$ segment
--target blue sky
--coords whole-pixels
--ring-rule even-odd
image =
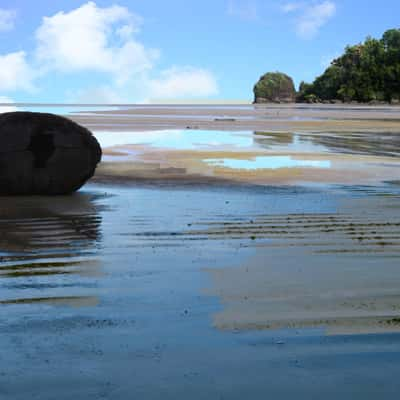
[[[68,102],[144,102],[177,99],[188,101],[192,99],[229,100],[251,100],[253,83],[265,72],[280,70],[292,76],[297,84],[302,80],[310,81],[324,70],[330,60],[342,52],[345,45],[360,42],[368,35],[380,37],[386,29],[399,27],[400,4],[398,0],[377,1],[353,0],[300,0],[278,1],[260,0],[171,0],[167,1],[145,0],[86,1],[68,0],[0,0],[0,101]]]

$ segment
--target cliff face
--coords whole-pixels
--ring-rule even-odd
[[[254,87],[254,103],[291,103],[296,101],[296,92],[292,78],[285,74],[278,72],[269,72],[262,76]]]

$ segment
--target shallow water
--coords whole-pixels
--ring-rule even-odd
[[[0,198],[0,400],[52,399],[193,399],[294,398],[359,399],[396,398],[400,388],[397,377],[400,372],[400,305],[398,268],[400,257],[400,185],[395,182],[367,186],[331,185],[281,187],[241,185],[156,185],[88,185],[74,196]],[[232,168],[270,168],[297,167],[329,169],[329,154],[344,154],[392,157],[394,164],[399,154],[397,134],[356,132],[342,134],[205,131],[195,129],[141,132],[94,132],[104,147],[132,144],[162,150],[214,150],[266,152],[261,156],[208,158]],[[320,153],[318,160],[306,158],[305,153]],[[243,112],[259,108],[251,105],[240,107]],[[363,168],[354,156],[356,167]],[[228,106],[224,110],[240,109]]]
[[[397,180],[400,165],[398,161],[399,147],[396,134],[382,133],[317,133],[263,132],[241,131],[237,132],[193,130],[192,129],[138,132],[94,132],[104,150],[103,164],[100,168],[98,176],[108,179],[113,176],[130,180],[141,179],[184,179],[195,180],[196,176],[221,180],[244,181],[260,184],[301,184],[305,185],[317,183],[364,184],[378,184],[382,180]]]
[[[69,298],[96,295],[96,282],[102,281],[105,274],[111,274],[105,280],[107,286],[115,271],[122,268],[126,274],[144,273],[145,266],[135,263],[130,266],[128,260],[148,248],[150,257],[154,248],[170,249],[179,248],[203,246],[208,241],[207,232],[202,236],[189,234],[197,225],[221,215],[244,217],[259,212],[266,195],[274,197],[281,190],[273,189],[270,194],[267,190],[236,191],[232,190],[171,190],[138,188],[134,189],[104,189],[94,186],[92,190],[86,190],[73,196],[50,199],[43,197],[0,198],[0,209],[1,277],[4,283],[0,301],[4,303],[27,303],[36,299]],[[295,205],[290,205],[290,198],[296,194],[288,191],[288,196],[283,195],[281,204],[276,205],[276,211],[284,212],[286,207],[295,211],[308,210],[319,211],[313,194],[304,192]],[[167,262],[163,262],[164,268],[171,268]],[[156,256],[152,263],[160,262]],[[171,257],[178,257],[174,250]],[[209,206],[213,204],[212,215]]]
[[[165,398],[262,398],[266,391],[275,397],[308,399],[326,391],[326,398],[336,400],[339,386],[342,398],[374,398],[378,395],[394,395],[399,388],[394,378],[400,371],[399,334],[327,336],[323,321],[319,327],[269,330],[227,329],[218,325],[222,316],[225,324],[229,303],[214,278],[215,271],[239,271],[247,265],[259,251],[259,247],[271,246],[267,254],[273,254],[281,245],[308,244],[320,240],[323,244],[316,247],[323,251],[351,248],[353,261],[364,263],[364,250],[377,257],[372,265],[384,282],[392,281],[393,259],[400,257],[399,230],[391,216],[390,211],[397,203],[399,187],[391,185],[380,188],[365,187],[320,189],[257,187],[215,188],[156,187],[148,186],[126,188],[89,185],[81,193],[70,197],[0,199],[0,233],[1,253],[0,276],[0,347],[0,388],[2,399],[51,399],[144,398],[148,399]],[[324,258],[317,270],[319,281],[326,273],[326,284],[335,286],[332,276],[340,277],[345,270],[338,268],[339,255]],[[348,201],[369,201],[370,197],[382,200],[369,206],[368,221],[363,220],[363,213],[351,206],[347,212],[343,205]],[[348,231],[345,243],[339,235],[343,228],[357,230],[357,238]],[[394,236],[383,248],[374,236]],[[285,273],[300,274],[295,262]],[[279,278],[279,269],[263,279]],[[367,230],[364,241],[359,241],[360,230]],[[238,287],[248,287],[252,280],[247,279]],[[343,264],[347,268],[354,268],[357,263]],[[288,217],[293,222],[286,228]],[[346,251],[340,257],[348,258]]]
[[[226,159],[206,159],[205,161],[211,165],[220,166],[233,169],[245,169],[249,170],[266,169],[297,168],[295,167],[318,168],[330,168],[331,164],[330,160],[315,161],[317,160],[296,160],[289,156],[259,156],[249,160],[243,160],[224,158]]]
[[[116,146],[121,147],[128,145],[147,145],[151,147],[170,150],[208,150],[225,148],[243,150],[260,150],[284,153],[336,153],[362,155],[368,155],[387,156],[391,157],[400,155],[398,135],[384,132],[377,134],[359,132],[336,134],[281,133],[244,131],[226,131],[187,129],[181,130],[177,129],[171,130],[165,130],[139,132],[95,131],[93,132],[103,149]]]
[[[146,144],[153,147],[169,149],[186,150],[201,148],[207,148],[227,146],[244,147],[251,147],[253,144],[252,132],[207,131],[203,130],[163,130],[161,131],[133,132],[115,132],[95,131],[94,133],[101,146],[105,148],[116,146]]]

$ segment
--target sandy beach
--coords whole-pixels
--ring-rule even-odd
[[[319,398],[368,399],[396,397],[398,391],[400,320],[399,274],[400,246],[400,113],[398,107],[320,105],[316,106],[135,106],[70,113],[69,117],[91,129],[103,148],[103,160],[93,180],[74,196],[0,198],[0,399],[168,399]]]
[[[201,180],[208,182],[222,181],[268,185],[313,183],[330,184],[374,184],[398,179],[399,164],[398,129],[400,120],[398,107],[366,107],[312,106],[299,105],[295,106],[190,107],[149,108],[94,112],[90,115],[74,115],[74,119],[95,131],[104,148],[105,162],[99,168],[96,179],[103,182],[115,179],[127,181],[150,180],[189,182],[195,183]],[[257,159],[261,160],[267,168],[258,168]],[[234,168],[230,168],[223,160],[234,162]],[[279,168],[272,166],[278,159],[280,163]],[[111,136],[116,142],[109,143]]]
[[[71,117],[76,121],[85,125],[93,130],[132,131],[167,129],[194,129],[239,131],[244,130],[282,132],[294,131],[303,132],[344,132],[360,130],[370,132],[397,132],[399,119],[399,106],[384,106],[376,107],[372,106],[326,105],[285,105],[189,106],[156,106],[138,107],[119,110],[92,111],[81,113],[77,112]]]

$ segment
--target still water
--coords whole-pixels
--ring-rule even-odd
[[[349,197],[366,198],[373,193],[367,187],[349,191],[338,188],[330,192],[299,188],[246,187],[238,188],[199,188],[113,187],[89,185],[74,196],[54,198],[34,197],[0,199],[0,391],[2,399],[92,399],[161,398],[179,399],[196,398],[263,398],[266,392],[285,398],[307,399],[317,395],[323,387],[329,400],[337,397],[338,384],[343,389],[342,398],[354,398],[352,390],[355,386],[360,399],[374,398],[376,394],[394,395],[399,389],[393,376],[399,374],[398,334],[337,336],[327,337],[323,327],[311,329],[245,330],[220,330],[213,322],[214,316],[225,309],[221,296],[207,294],[205,290],[213,285],[208,269],[238,268],[256,253],[259,245],[278,245],[302,239],[297,229],[284,233],[278,221],[289,218],[310,220],[306,230],[314,232],[322,218],[340,233],[343,217],[337,214],[341,203]],[[376,248],[374,242],[352,240],[359,250]],[[387,244],[386,257],[399,257],[397,244]],[[321,271],[332,271],[336,263],[331,257]],[[324,246],[341,246],[334,234]],[[375,230],[383,230],[381,221],[375,221]],[[384,276],[385,266],[382,259],[379,273]],[[363,254],[354,255],[362,262]]]

